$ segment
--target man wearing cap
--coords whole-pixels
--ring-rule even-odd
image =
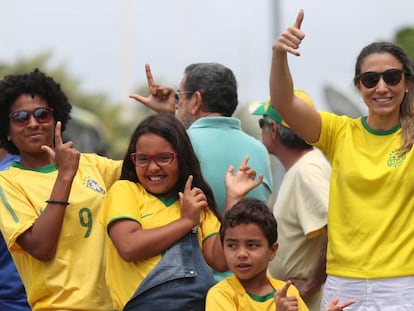
[[[249,109],[252,114],[263,116],[259,121],[262,132],[262,140],[269,153],[277,157],[285,168],[285,173],[278,192],[273,211],[278,223],[278,237],[279,247],[274,259],[269,265],[269,273],[275,278],[292,281],[311,311],[319,311],[323,285],[326,278],[325,268],[326,258],[327,235],[326,231],[329,189],[331,168],[323,154],[317,149],[308,144],[291,130],[275,109],[270,106],[270,101],[252,102]],[[310,105],[314,107],[312,99],[303,90],[295,89],[295,94],[303,99]]]

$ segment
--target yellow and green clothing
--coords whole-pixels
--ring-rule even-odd
[[[121,170],[121,161],[115,161],[92,154],[82,154],[80,158],[79,167],[73,182],[69,198],[70,203],[67,207],[52,205],[47,208],[66,208],[65,214],[55,256],[49,262],[41,261],[35,258],[21,248],[16,241],[19,236],[31,227],[47,206],[46,202],[50,197],[58,172],[56,166],[52,164],[35,170],[25,168],[14,162],[9,169],[0,173],[0,226],[1,230],[25,287],[29,303],[34,310],[111,310],[111,304],[104,278],[104,245],[105,233],[102,227],[98,225],[98,220],[104,195],[109,187],[119,178]]]
[[[369,127],[365,117],[354,119],[321,111],[322,127],[319,141],[315,145],[324,151],[332,166],[328,219],[328,236],[327,273],[335,276],[355,278],[384,278],[414,275],[414,194],[414,161],[412,149],[401,157],[398,152],[401,145],[401,129],[399,125],[388,131],[376,131]]]
[[[238,310],[261,311],[272,311],[277,310],[274,299],[274,291],[264,296],[256,296],[248,293],[242,285],[236,276],[232,276],[224,279],[212,287],[207,294],[206,303],[206,311],[234,311]],[[287,296],[295,296],[298,301],[298,311],[307,311],[308,309],[300,296],[298,291],[292,284],[288,289]],[[275,291],[281,290],[284,286],[285,282],[272,278],[267,279]]]
[[[181,218],[181,211],[178,196],[167,200],[160,196],[156,196],[149,193],[143,188],[141,184],[123,180],[115,182],[105,198],[103,206],[102,224],[106,231],[111,223],[120,219],[128,219],[138,222],[143,229],[159,228]],[[161,258],[162,254],[157,255],[146,259],[133,262],[126,262],[120,255],[110,239],[107,239],[107,259],[106,280],[114,303],[114,307],[121,310],[130,299],[140,284],[152,269],[157,265]],[[198,232],[198,239],[201,248],[203,242],[210,237],[218,233],[220,224],[215,215],[209,211],[201,215],[201,223]]]

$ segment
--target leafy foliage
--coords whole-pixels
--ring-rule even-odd
[[[407,27],[400,29],[396,34],[394,40],[394,42],[401,46],[406,52],[407,53],[412,65],[414,66],[414,28]]]

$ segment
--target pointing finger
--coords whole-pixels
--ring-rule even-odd
[[[282,289],[277,291],[275,297],[277,300],[281,298],[282,297],[286,297],[287,295],[287,291],[290,285],[291,285],[291,281],[287,281]]]
[[[184,192],[191,191],[192,182],[193,180],[193,176],[191,175],[190,174],[187,180],[184,188]]]
[[[284,297],[286,297],[288,289],[292,283],[290,282],[292,281],[287,281],[281,291],[281,295]]]
[[[60,146],[64,143],[62,141],[61,130],[61,121],[59,121],[56,123],[55,130],[55,146]]]
[[[303,21],[304,17],[304,11],[302,10],[301,9],[298,13],[294,26],[299,29],[301,28],[301,25]]]

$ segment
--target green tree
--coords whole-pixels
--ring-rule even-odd
[[[400,29],[396,34],[394,38],[394,42],[401,46],[406,52],[407,53],[412,65],[414,66],[414,28],[410,27],[407,27]]]

